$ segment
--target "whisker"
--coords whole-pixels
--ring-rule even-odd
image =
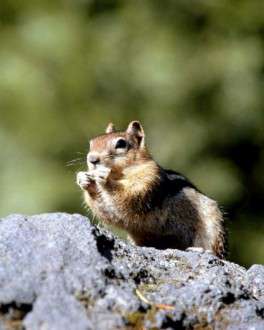
[[[78,165],[76,164],[81,165],[86,163],[86,161],[82,158],[77,158],[72,160],[71,160],[66,163],[66,166],[69,166]]]
[[[83,158],[76,158],[71,160],[67,163],[72,162],[83,160]]]
[[[83,159],[81,158],[76,158],[78,159],[74,159],[67,162],[67,164],[69,164],[79,162],[81,161],[82,163]]]

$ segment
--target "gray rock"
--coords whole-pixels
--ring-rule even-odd
[[[219,329],[264,329],[264,266],[254,265],[248,271],[238,265],[219,259],[211,254],[173,250],[160,251],[152,248],[140,248],[116,238],[105,230],[92,225],[85,216],[58,213],[26,217],[21,215],[12,215],[0,221],[0,329],[18,329],[23,327],[27,329],[69,330],[102,329],[189,329],[194,328]]]

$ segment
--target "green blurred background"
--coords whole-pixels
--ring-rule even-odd
[[[0,181],[1,188],[0,217],[17,211],[27,214],[56,211],[87,213],[82,204],[81,192],[75,184],[75,173],[86,165],[77,163],[67,167],[67,162],[77,158],[84,160],[89,138],[102,132],[109,121],[113,121],[119,128],[125,128],[129,120],[140,119],[144,125],[151,151],[161,165],[183,172],[203,191],[219,201],[225,211],[229,230],[231,254],[230,259],[247,266],[264,262],[264,175],[264,2],[256,0],[240,1],[180,0],[176,1],[140,0],[61,0],[33,1],[1,0],[0,15]]]

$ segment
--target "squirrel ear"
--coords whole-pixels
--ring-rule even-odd
[[[113,133],[116,131],[115,126],[114,127],[113,123],[110,122],[107,126],[105,132],[106,134]]]
[[[128,126],[127,131],[126,129],[127,134],[131,135],[135,137],[136,137],[137,141],[138,141],[139,147],[144,147],[145,143],[145,134],[142,126],[140,122],[138,121],[132,121]]]

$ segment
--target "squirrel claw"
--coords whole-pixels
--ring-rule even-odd
[[[81,188],[83,190],[87,190],[87,189],[91,184],[91,183],[95,181],[91,178],[91,177],[88,172],[86,172],[82,171],[77,173],[76,182]]]
[[[91,172],[88,172],[88,174],[91,174],[95,181],[99,183],[104,183],[106,182],[111,170],[109,168],[103,167],[98,169],[97,169]]]
[[[82,171],[77,173],[76,182],[81,188],[83,190],[87,190],[90,185],[91,187],[91,184],[98,183],[104,183],[106,182],[110,172],[110,169],[106,168],[101,168],[92,171],[86,172]]]

